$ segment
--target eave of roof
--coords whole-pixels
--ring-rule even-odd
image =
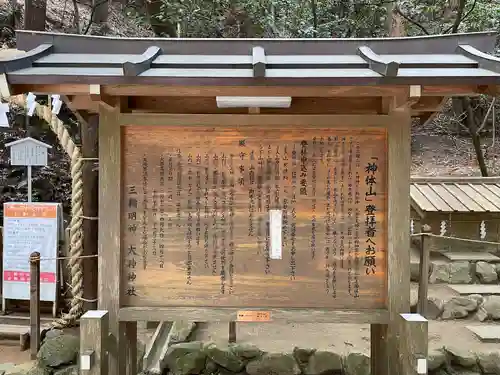
[[[216,85],[220,86],[301,85],[334,86],[343,85],[454,85],[461,84],[500,85],[500,60],[486,53],[493,49],[496,36],[494,32],[403,38],[347,39],[210,39],[116,38],[24,31],[17,31],[18,47],[28,51],[25,55],[0,61],[0,72],[6,73],[10,84],[54,84],[63,83],[110,84]]]

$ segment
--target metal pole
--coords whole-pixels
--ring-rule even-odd
[[[28,185],[28,202],[32,202],[32,167],[30,164],[28,167],[27,165]]]

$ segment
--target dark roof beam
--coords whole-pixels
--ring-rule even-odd
[[[147,70],[151,68],[152,62],[159,56],[161,52],[161,48],[154,46],[150,46],[144,53],[133,60],[128,61],[123,64],[123,76],[137,76]]]
[[[252,56],[253,74],[254,78],[264,78],[266,75],[266,58],[264,48],[259,46],[257,46],[252,48]]]
[[[485,53],[475,48],[470,45],[457,45],[457,51],[463,55],[473,60],[477,61],[479,68],[480,68],[492,71],[496,73],[500,73],[500,59],[494,56]]]
[[[384,76],[391,77],[397,77],[399,68],[399,63],[394,61],[388,62],[385,61],[368,46],[360,46],[358,49],[358,53],[364,60],[368,62],[370,69]]]
[[[53,44],[42,44],[37,47],[19,56],[14,57],[7,60],[0,64],[0,73],[7,73],[22,69],[29,68],[33,66],[33,62],[38,59],[51,53],[53,49]]]

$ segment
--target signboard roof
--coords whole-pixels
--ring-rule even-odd
[[[496,33],[492,32],[403,38],[345,39],[224,39],[123,38],[88,36],[25,31],[17,31],[17,47],[29,51],[25,54],[0,61],[0,71],[7,73],[9,84],[46,84],[69,83],[98,84],[143,84],[259,86],[264,84],[283,85],[293,85],[302,84],[324,86],[332,85],[457,84],[469,83],[482,85],[500,83],[500,59],[488,54],[494,47]]]

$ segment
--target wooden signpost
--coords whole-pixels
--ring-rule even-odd
[[[28,202],[32,202],[32,166],[47,166],[47,150],[52,148],[51,146],[33,138],[28,137],[16,141],[5,144],[5,146],[10,148],[10,157],[11,165],[16,166],[27,166]]]
[[[496,33],[411,38],[298,40],[120,39],[26,32],[18,32],[18,47],[31,51],[24,57],[3,62],[12,91],[58,92],[75,112],[81,110],[99,113],[99,313],[82,317],[86,337],[93,337],[89,331],[109,328],[108,367],[101,361],[104,341],[96,345],[85,341],[84,370],[93,374],[136,375],[137,321],[164,321],[181,320],[230,322],[234,340],[234,322],[362,323],[371,325],[371,367],[373,375],[427,373],[427,321],[410,312],[409,206],[410,136],[412,116],[427,121],[450,96],[496,93],[500,78],[500,62],[484,53],[493,50]]]

